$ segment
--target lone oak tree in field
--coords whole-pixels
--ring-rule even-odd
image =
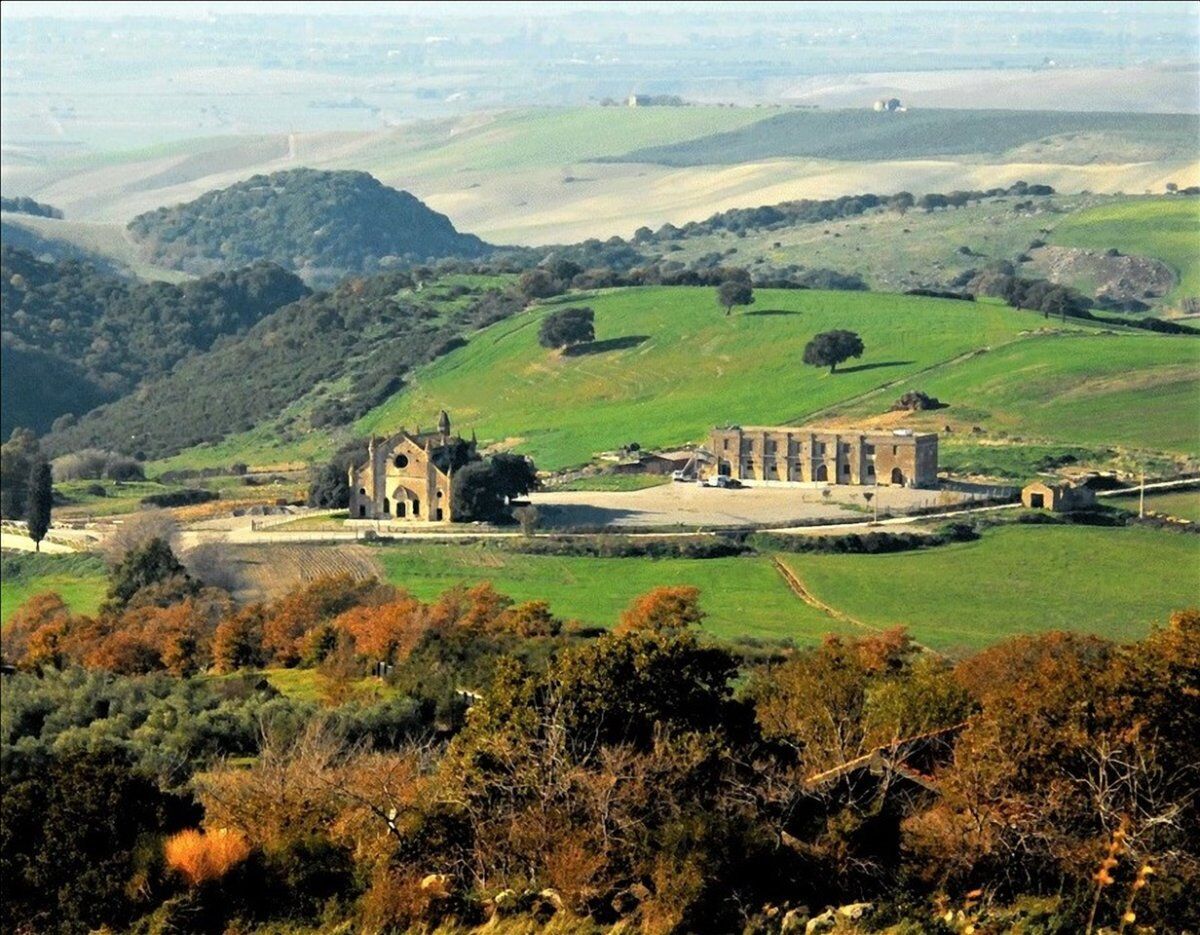
[[[816,366],[828,366],[831,373],[835,372],[838,364],[850,358],[860,358],[864,351],[864,344],[857,333],[840,329],[817,334],[805,347],[803,358],[805,364]]]
[[[717,290],[717,296],[718,304],[725,309],[726,316],[730,315],[733,305],[746,306],[754,303],[753,289],[749,282],[738,280],[729,280],[720,284]]]
[[[552,349],[569,347],[594,341],[594,311],[588,307],[570,307],[548,314],[541,324],[538,339],[541,346]]]

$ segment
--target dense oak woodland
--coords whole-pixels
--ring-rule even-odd
[[[410,193],[391,189],[365,172],[297,169],[253,177],[221,190],[210,192],[189,203],[157,209],[132,219],[128,230],[155,263],[193,272],[206,272],[267,260],[293,270],[312,283],[331,284],[349,273],[368,273],[405,263],[449,257],[478,257],[490,249],[478,237],[457,232],[447,217],[430,209]]]
[[[135,542],[113,567],[108,601],[94,619],[73,613],[52,593],[30,600],[4,629],[3,653],[20,671],[6,679],[2,720],[4,930],[73,931],[104,925],[135,931],[312,931],[332,925],[376,933],[515,916],[589,933],[622,920],[635,932],[784,931],[831,905],[866,900],[863,931],[900,923],[899,932],[1027,931],[1077,933],[1090,917],[1112,927],[1126,912],[1161,931],[1182,931],[1198,922],[1193,894],[1200,881],[1200,749],[1193,726],[1200,713],[1200,613],[1183,611],[1139,643],[1053,632],[1011,640],[956,663],[922,650],[900,630],[747,660],[700,638],[696,589],[662,587],[634,601],[609,633],[555,619],[542,601],[517,604],[487,584],[455,588],[428,604],[388,585],[341,576],[318,579],[270,603],[237,607],[225,592],[195,579],[160,538]],[[310,669],[319,691],[311,702],[282,697],[259,673],[264,666]],[[381,661],[392,667],[385,681],[363,677]]]
[[[70,260],[46,264],[26,252],[5,246],[0,254],[0,305],[4,341],[3,435],[18,425],[44,432],[60,414],[82,414],[100,402],[130,392],[142,382],[170,372],[178,361],[211,348],[219,338],[242,333],[277,309],[308,294],[308,290],[296,276],[266,262],[228,273],[218,273],[179,285],[134,282],[107,275],[88,264]]]
[[[451,297],[425,299],[415,288],[412,273],[395,272],[364,279],[349,279],[331,292],[321,292],[278,309],[240,335],[217,344],[207,354],[181,361],[169,374],[148,382],[138,391],[93,411],[71,426],[61,426],[42,443],[52,455],[94,446],[154,457],[166,456],[201,442],[211,442],[275,417],[316,388],[341,380],[343,385],[326,393],[295,429],[299,433],[328,423],[345,424],[396,391],[410,368],[441,355],[464,341],[465,334],[519,310],[522,301],[495,288],[462,287]]]

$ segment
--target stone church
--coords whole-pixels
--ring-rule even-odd
[[[449,415],[443,410],[440,414],[436,431],[410,433],[403,429],[382,441],[369,440],[367,462],[349,470],[349,518],[409,522],[453,522],[452,483],[454,471],[476,458],[476,442],[452,435]]]

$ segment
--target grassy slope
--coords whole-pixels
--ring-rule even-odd
[[[33,595],[48,591],[58,592],[65,602],[77,613],[92,614],[96,612],[107,590],[107,581],[99,561],[93,556],[57,556],[43,555],[35,556],[21,555],[15,560],[25,567],[18,573],[14,573],[12,566],[7,565],[0,587],[0,622],[6,622],[22,603]]]
[[[489,581],[500,591],[519,601],[546,599],[557,616],[610,627],[633,598],[659,585],[692,585],[702,589],[701,603],[708,616],[703,629],[724,640],[744,637],[811,642],[843,626],[794,597],[767,557],[693,560],[683,559],[607,559],[530,555],[506,552],[481,546],[394,546],[378,553],[389,580],[423,599],[431,599],[456,584]]]
[[[979,423],[993,433],[1001,431],[1069,443],[1091,445],[1127,445],[1194,455],[1200,445],[1200,340],[1187,337],[1126,333],[1033,336],[914,380],[908,380],[886,393],[845,408],[849,417],[879,412],[904,390],[920,389],[949,404],[949,408],[910,418],[909,424],[937,427],[949,422],[966,428]]]
[[[413,149],[403,131],[361,150],[350,161],[357,167],[385,172],[396,169],[397,158],[402,158],[405,172],[414,176],[441,175],[449,172],[504,171],[568,166],[573,163],[620,154],[634,148],[652,145],[669,145],[712,133],[745,127],[764,119],[762,110],[701,106],[684,108],[548,108],[510,111],[479,122],[475,127],[458,128],[450,137],[434,136]]]
[[[993,434],[1005,432],[1062,444],[1122,445],[1193,455],[1200,432],[1200,341],[1132,332],[1104,335],[1070,324],[1068,334],[1017,334],[1046,326],[1042,316],[996,306],[878,294],[760,291],[752,309],[727,319],[714,307],[709,289],[647,288],[572,300],[595,308],[598,342],[630,337],[630,346],[571,358],[547,353],[535,343],[540,309],[488,329],[463,348],[417,373],[410,387],[365,417],[357,429],[384,432],[430,418],[440,407],[451,409],[460,425],[477,429],[482,440],[514,443],[548,469],[581,462],[597,451],[634,441],[653,446],[702,438],[713,423],[769,423],[795,421],[897,379],[901,382],[837,410],[836,415],[855,422],[883,412],[906,388],[924,389],[951,406],[908,421],[929,427],[982,425]],[[833,375],[799,364],[803,345],[812,334],[833,327],[849,327],[861,333],[868,348],[859,369]],[[994,351],[918,373],[986,345]]]
[[[153,265],[140,257],[135,246],[120,225],[35,217],[27,215],[4,214],[5,221],[27,228],[44,237],[63,241],[85,251],[105,257],[142,279],[178,283],[195,278],[187,273]]]
[[[1030,214],[1013,210],[1019,198],[1006,198],[933,213],[914,209],[903,216],[884,210],[846,219],[800,225],[782,230],[751,232],[743,238],[728,232],[676,241],[662,258],[686,262],[714,252],[736,251],[726,262],[751,265],[760,256],[773,265],[798,264],[811,269],[823,267],[860,274],[873,290],[894,291],[949,281],[964,270],[979,269],[996,260],[1012,261],[1066,215],[1046,213]],[[1101,200],[1101,196],[1056,196],[1047,200],[1066,211]],[[959,247],[969,247],[971,254],[958,253]]]
[[[942,650],[974,649],[1013,635],[1056,629],[1074,629],[1120,639],[1141,637],[1153,623],[1164,623],[1170,611],[1200,602],[1200,579],[1195,572],[1200,561],[1200,541],[1196,537],[1144,528],[1104,528],[1073,526],[1010,526],[986,532],[981,540],[918,552],[868,556],[788,555],[784,559],[818,598],[866,623],[878,626],[907,625],[915,638]]]
[[[413,385],[361,419],[358,430],[383,432],[429,419],[442,407],[451,411],[460,427],[477,430],[482,441],[512,441],[548,469],[585,461],[595,452],[633,441],[649,446],[701,439],[716,422],[769,423],[789,421],[981,346],[1003,343],[1041,319],[996,306],[895,295],[835,292],[760,290],[752,310],[726,318],[716,305],[712,288],[641,288],[570,301],[595,308],[597,342],[625,340],[632,346],[572,357],[551,354],[536,344],[537,325],[547,309],[534,310],[481,332],[467,345],[414,374]],[[816,332],[838,327],[854,328],[868,346],[863,359],[835,375],[800,364],[804,345]]]
[[[1145,496],[1145,507],[1147,511],[1175,517],[1200,524],[1200,489],[1187,489],[1160,492],[1148,491]],[[1135,493],[1125,496],[1116,497],[1106,501],[1112,505],[1136,512],[1138,508],[1139,495]]]
[[[1054,230],[1051,241],[1062,246],[1103,250],[1115,247],[1123,252],[1148,256],[1161,260],[1174,270],[1178,283],[1168,298],[1200,297],[1200,197],[1173,197],[1175,198],[1125,201],[1100,206],[1066,217]]]
[[[793,111],[775,115],[750,128],[723,132],[692,140],[629,152],[621,160],[679,166],[743,162],[793,157],[856,160],[918,159],[936,156],[1001,153],[1052,136],[1080,132],[1112,134],[1118,139],[1152,139],[1184,158],[1192,153],[1199,120],[1195,115],[1130,114],[1089,112],[920,109],[905,113],[882,114],[861,108],[841,110]]]

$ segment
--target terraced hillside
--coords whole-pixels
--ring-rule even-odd
[[[711,288],[640,288],[569,300],[595,310],[596,342],[571,356],[548,352],[536,343],[537,325],[553,304],[485,329],[468,344],[417,372],[407,388],[358,422],[359,431],[386,432],[447,407],[461,426],[475,429],[482,440],[514,446],[532,455],[543,468],[557,468],[586,461],[593,453],[635,441],[648,446],[700,440],[713,424],[765,424],[879,415],[909,386],[944,395],[951,405],[925,418],[939,423],[975,424],[1057,442],[1103,442],[1190,453],[1196,436],[1194,417],[1200,410],[1200,341],[1130,332],[1101,336],[1090,325],[1067,324],[1065,337],[1046,335],[1043,316],[998,305],[888,294],[760,290],[752,307],[727,319],[717,307]],[[813,334],[832,328],[849,328],[862,334],[867,353],[835,374],[801,364],[803,346]],[[896,415],[878,421],[895,425]]]

